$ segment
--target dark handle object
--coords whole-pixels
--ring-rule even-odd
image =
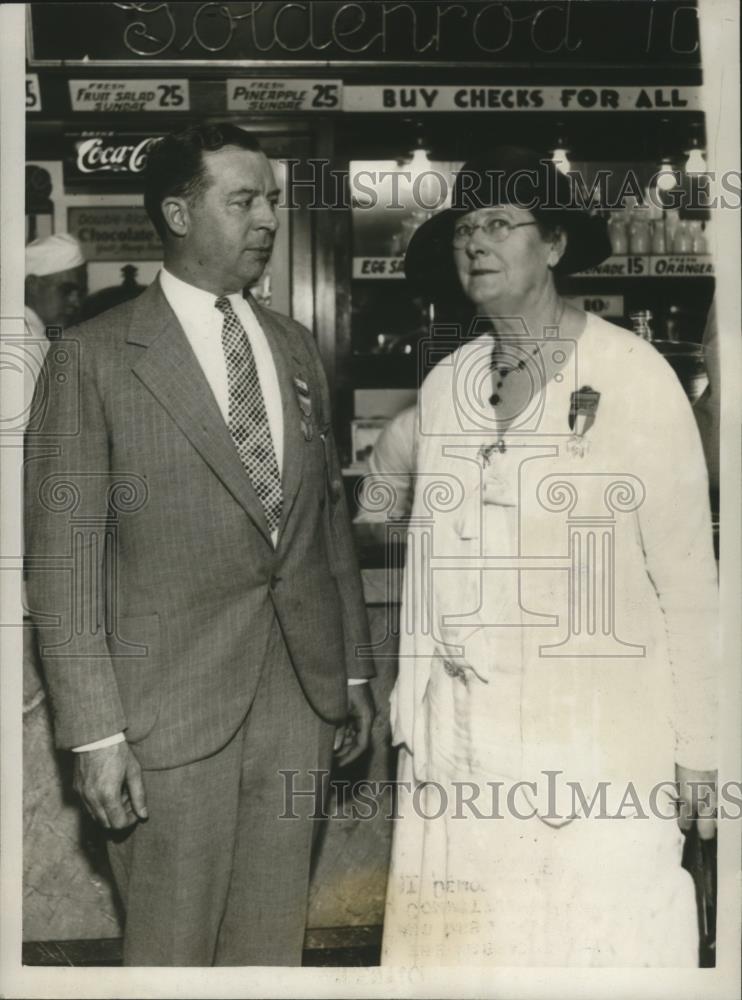
[[[699,836],[695,822],[687,833],[683,851],[682,866],[691,874],[695,886],[699,933],[699,966],[703,968],[715,967],[717,874],[717,839],[702,840]]]

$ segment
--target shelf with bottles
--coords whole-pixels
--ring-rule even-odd
[[[654,196],[648,196],[640,203],[635,199],[627,199],[620,209],[605,213],[613,255],[597,268],[584,274],[604,276],[701,276],[714,274],[709,252],[710,232],[707,211],[689,209],[686,213],[674,208],[663,208]],[[354,254],[352,261],[352,278],[357,281],[398,280],[404,278],[404,250],[411,235],[424,218],[423,213],[412,213],[375,253]]]
[[[649,194],[640,204],[636,199],[627,200],[619,210],[610,212],[606,221],[613,254],[619,256],[628,255],[679,256],[692,255],[701,257],[709,253],[709,228],[708,211],[690,209],[682,215],[678,208],[664,207],[656,200],[658,193],[653,196]]]

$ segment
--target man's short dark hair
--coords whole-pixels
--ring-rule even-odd
[[[144,206],[159,236],[164,240],[168,231],[161,207],[164,198],[174,196],[193,199],[199,197],[207,186],[203,155],[203,151],[215,151],[231,146],[259,153],[261,148],[255,136],[230,123],[195,124],[167,135],[153,143],[149,151],[144,174]]]

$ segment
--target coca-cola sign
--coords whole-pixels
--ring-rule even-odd
[[[77,168],[83,173],[92,173],[102,171],[127,171],[133,173],[140,173],[146,164],[147,152],[154,138],[147,138],[134,145],[126,144],[113,144],[107,143],[101,138],[92,138],[83,141],[79,144],[77,152]]]
[[[149,150],[152,144],[158,137],[142,133],[116,133],[84,132],[68,136],[69,144],[65,162],[65,184],[74,188],[87,181],[92,182],[97,189],[110,185],[113,190],[141,190],[141,174],[145,167]]]

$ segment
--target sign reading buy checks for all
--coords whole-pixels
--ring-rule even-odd
[[[357,112],[413,111],[430,112],[543,111],[601,111],[696,111],[701,109],[700,87],[614,87],[552,86],[546,87],[469,85],[463,86],[347,86],[343,93],[343,110]]]
[[[701,88],[692,86],[621,87],[486,85],[344,85],[340,79],[234,77],[225,81],[225,111],[257,114],[312,112],[479,112],[502,111],[524,112],[701,111]],[[72,112],[95,113],[189,112],[192,108],[190,82],[186,79],[73,79],[68,82]],[[27,76],[27,110],[39,110],[42,104],[36,74]],[[194,81],[197,93],[201,82]]]

